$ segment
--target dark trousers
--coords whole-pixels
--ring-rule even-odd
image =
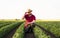
[[[35,27],[34,22],[31,26],[31,23],[29,27],[29,24],[27,28],[24,28],[25,33],[29,32],[33,32],[33,28]]]

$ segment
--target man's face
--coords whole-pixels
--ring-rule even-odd
[[[27,13],[28,11],[28,15],[31,15],[32,10],[30,9],[28,9]]]
[[[31,15],[31,13],[28,13],[28,15]]]

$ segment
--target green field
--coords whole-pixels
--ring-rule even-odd
[[[0,21],[0,38],[5,38],[3,36],[7,35],[11,30],[15,28],[19,25],[19,26],[16,31],[12,37],[13,38],[23,38],[24,36],[24,25],[23,21],[18,20],[20,21],[15,20],[17,21]],[[38,25],[43,27],[44,28],[48,31],[52,32],[57,38],[60,38],[60,21],[36,21],[36,25],[37,23]],[[38,38],[51,38],[50,35],[46,35],[44,31],[38,27],[37,26],[33,29],[35,37]]]
[[[43,27],[47,30],[53,33],[54,34],[56,35],[54,36],[58,36],[56,37],[60,38],[60,21],[50,21],[46,22],[43,21],[39,22],[36,23]]]

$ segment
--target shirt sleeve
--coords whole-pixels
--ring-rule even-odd
[[[27,12],[25,12],[24,17],[24,19],[27,14]]]
[[[33,14],[34,20],[36,20],[36,18]]]

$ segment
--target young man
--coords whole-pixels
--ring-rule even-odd
[[[23,17],[24,20],[25,18],[25,27],[24,25],[25,29],[28,25],[29,24],[35,23],[36,19],[36,18],[31,12],[33,11],[30,9],[28,9],[27,13],[26,11]]]

